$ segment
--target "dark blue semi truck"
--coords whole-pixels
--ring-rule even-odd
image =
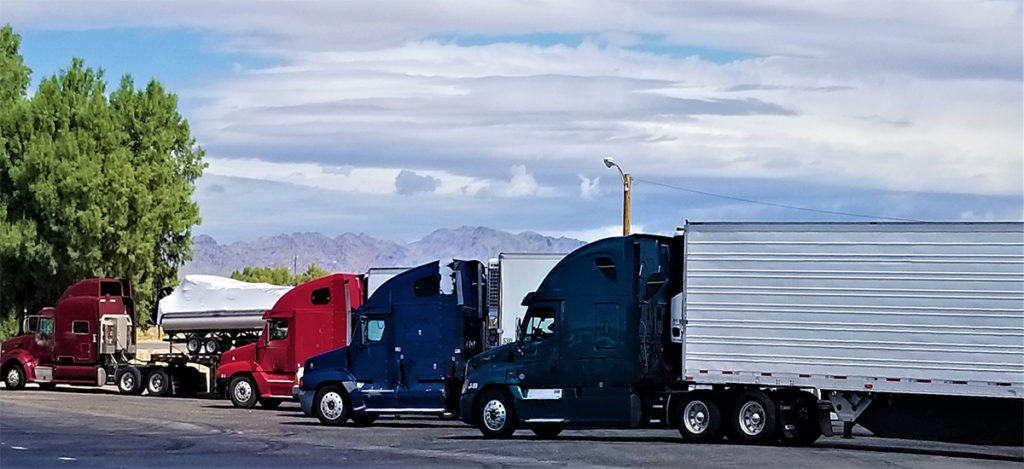
[[[553,268],[537,290],[523,299],[528,308],[516,342],[487,351],[471,360],[461,400],[462,420],[479,427],[485,436],[506,437],[523,425],[543,437],[555,437],[566,425],[576,428],[636,427],[650,419],[655,400],[669,384],[678,365],[679,350],[665,350],[670,322],[669,300],[680,290],[671,280],[680,277],[669,271],[672,256],[680,255],[674,238],[639,235],[624,238],[612,238],[592,243],[569,254]]]
[[[369,425],[381,414],[456,414],[467,359],[483,350],[486,324],[486,307],[484,296],[486,290],[485,267],[481,262],[456,260],[447,265],[434,262],[407,271],[388,280],[353,314],[353,333],[350,345],[312,357],[306,361],[298,390],[301,407],[307,415],[315,416],[325,425],[340,425],[350,420],[357,425]]]

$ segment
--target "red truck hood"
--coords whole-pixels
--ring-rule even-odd
[[[27,348],[35,342],[35,334],[27,334],[25,335],[17,336],[2,342],[0,346],[0,354],[5,354],[10,351],[19,348]]]
[[[253,343],[232,349],[222,354],[221,359],[221,364],[226,365],[235,362],[254,362],[257,343]]]

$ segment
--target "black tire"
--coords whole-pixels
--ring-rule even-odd
[[[325,385],[316,392],[313,403],[313,413],[322,424],[333,426],[343,425],[348,420],[350,405],[347,394],[335,385]]]
[[[155,368],[147,373],[145,380],[145,388],[149,395],[156,397],[163,397],[171,394],[173,386],[170,374],[162,368]]]
[[[372,425],[378,418],[379,414],[371,413],[355,413],[353,412],[350,416],[353,425],[359,427],[364,427]]]
[[[229,383],[227,391],[228,396],[232,402],[236,407],[250,409],[256,406],[260,396],[260,392],[255,381],[252,377],[245,375],[234,377]]]
[[[200,353],[202,345],[202,340],[198,335],[192,334],[187,338],[186,343],[186,351],[190,354],[194,355]]]
[[[535,423],[527,426],[539,439],[554,439],[563,431],[563,424],[559,423]]]
[[[144,391],[144,387],[141,372],[134,366],[119,367],[115,374],[115,385],[117,386],[119,393],[127,395],[139,395]]]
[[[50,391],[54,390],[56,387],[56,383],[48,382],[46,383],[36,383],[39,385],[40,389]]]
[[[214,354],[219,353],[221,346],[216,338],[208,338],[204,343],[203,347],[207,354]]]
[[[751,444],[767,444],[776,442],[777,428],[777,411],[775,401],[767,394],[758,390],[746,390],[735,400],[731,414],[731,425],[730,439],[737,442]]]
[[[5,387],[9,390],[20,390],[25,387],[26,379],[25,371],[21,364],[16,362],[13,362],[3,368],[2,373]]]
[[[723,435],[722,428],[724,417],[716,398],[711,392],[697,391],[682,395],[679,402],[673,404],[673,421],[682,437],[686,442],[709,443],[720,441]]]
[[[479,397],[475,415],[478,427],[486,438],[508,438],[514,433],[518,425],[517,417],[513,402],[508,393],[501,390],[491,390],[486,392]]]
[[[815,442],[821,435],[821,430],[818,420],[817,398],[809,393],[801,391],[786,394],[779,396],[780,405],[792,406],[788,413],[779,415],[779,429],[778,433],[780,442],[784,445],[791,446],[808,446]],[[791,426],[787,430],[786,426]]]
[[[281,399],[271,398],[260,398],[259,403],[262,408],[266,410],[273,410],[277,409],[281,405],[283,401]]]

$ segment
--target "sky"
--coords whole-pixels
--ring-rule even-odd
[[[437,1],[347,2],[117,1],[66,2],[5,0],[0,4],[0,23],[10,23],[22,37],[22,53],[36,84],[81,56],[88,66],[104,69],[111,88],[127,73],[139,83],[155,78],[179,96],[179,106],[209,163],[195,194],[204,221],[193,230],[226,243],[282,233],[316,231],[332,236],[348,231],[408,242],[439,228],[475,225],[591,240],[621,232],[622,185],[619,173],[601,163],[609,155],[633,177],[633,231],[669,234],[687,221],[1021,220],[1024,216],[1024,101],[1022,94],[1022,2],[1017,0],[869,1]]]

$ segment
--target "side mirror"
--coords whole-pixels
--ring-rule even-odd
[[[522,336],[522,318],[516,318],[516,340],[517,344],[521,340]]]
[[[22,324],[22,330],[24,334],[32,333],[37,332],[31,328],[30,322],[30,318],[24,318]]]

